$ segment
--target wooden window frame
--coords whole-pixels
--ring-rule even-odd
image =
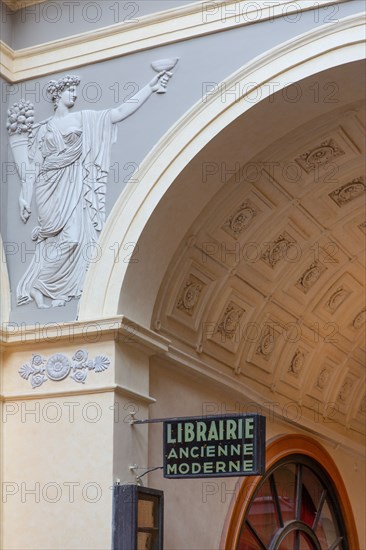
[[[355,549],[359,548],[358,536],[356,526],[347,492],[341,475],[335,463],[329,454],[320,443],[305,435],[290,435],[280,436],[269,442],[266,451],[266,472],[282,459],[292,455],[300,454],[309,457],[319,464],[333,482],[333,488],[337,496],[350,548]],[[226,550],[232,550],[237,547],[242,524],[252,499],[259,484],[264,479],[260,476],[254,476],[241,481],[237,494],[233,497],[224,527],[220,547]]]
[[[157,539],[156,550],[163,550],[164,511],[164,498],[163,491],[135,485],[115,485],[113,491],[113,519],[112,550],[131,550],[137,548],[137,538],[139,530],[138,523],[138,502],[140,499],[145,500],[150,500],[157,499],[157,504],[158,508],[157,512],[158,516],[157,523]],[[140,529],[140,531],[145,531],[145,529]]]

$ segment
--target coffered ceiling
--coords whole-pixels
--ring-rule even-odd
[[[225,170],[226,182],[200,213],[182,241],[166,272],[154,311],[153,328],[171,339],[175,346],[243,383],[266,398],[283,406],[289,403],[299,404],[303,415],[359,442],[365,429],[366,413],[365,380],[365,232],[365,113],[363,103],[357,102],[306,122],[263,149],[243,165],[237,165],[228,178],[229,167],[210,159],[197,177],[197,185],[214,173]],[[244,145],[249,136],[242,136]]]

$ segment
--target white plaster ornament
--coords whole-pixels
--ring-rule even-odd
[[[88,110],[73,112],[80,78],[74,75],[68,75],[57,81],[51,80],[46,88],[54,103],[55,115],[39,123],[34,124],[34,106],[23,99],[9,108],[7,126],[10,144],[21,182],[21,190],[19,199],[20,215],[23,222],[27,223],[31,215],[31,202],[34,194],[38,216],[38,225],[33,229],[31,237],[36,248],[32,261],[17,287],[17,304],[22,305],[34,301],[39,308],[63,306],[70,300],[81,296],[86,272],[90,261],[96,252],[96,244],[105,221],[105,199],[108,173],[110,168],[111,148],[117,137],[116,124],[137,111],[154,92],[164,93],[172,73],[168,71],[177,63],[178,59],[155,62],[155,69],[163,68],[151,81],[134,96],[135,100],[104,111]]]
[[[235,302],[230,302],[225,311],[222,319],[220,323],[217,328],[217,332],[221,333],[221,335],[229,339],[229,340],[233,340],[237,332],[238,326],[239,328],[241,318],[245,311],[241,308],[236,306]]]
[[[186,281],[180,295],[179,299],[177,303],[177,308],[182,311],[189,315],[193,315],[194,310],[199,300],[202,291],[204,286],[202,282],[198,279],[192,275],[186,280]]]
[[[269,243],[262,255],[262,260],[264,260],[270,267],[274,268],[280,260],[288,258],[288,251],[295,245],[296,241],[285,231],[284,233],[280,235],[273,243]]]
[[[292,359],[290,366],[288,369],[288,372],[296,377],[298,377],[304,365],[305,361],[305,354],[301,351],[299,350],[298,349]]]
[[[352,324],[355,329],[359,329],[360,328],[365,324],[366,316],[366,309],[363,309],[357,314],[352,323]]]
[[[322,369],[318,377],[316,385],[319,389],[323,390],[327,385],[329,381],[330,375],[330,373],[328,369],[324,368],[325,369]]]
[[[345,154],[345,150],[344,152],[333,139],[328,139],[323,142],[318,146],[302,154],[294,160],[308,173],[316,169],[317,166],[322,166]]]
[[[33,355],[31,361],[23,365],[18,371],[21,377],[26,380],[30,379],[31,384],[33,389],[40,386],[49,379],[53,381],[59,381],[63,380],[69,376],[77,383],[85,383],[88,372],[92,370],[97,373],[104,372],[110,365],[110,360],[107,356],[101,355],[96,356],[94,360],[89,360],[87,350],[78,350],[71,359],[65,355],[60,353],[53,354],[47,361],[40,355]]]
[[[268,325],[265,326],[263,337],[260,342],[256,352],[257,354],[262,356],[267,359],[271,355],[274,350],[276,342],[276,338],[274,330]]]
[[[350,202],[360,197],[364,194],[366,190],[366,186],[364,182],[364,178],[362,176],[354,179],[352,181],[347,183],[336,189],[336,190],[329,194],[329,196],[340,208],[346,205]]]
[[[326,269],[323,265],[318,262],[313,262],[310,266],[302,275],[298,281],[296,286],[301,289],[306,294],[315,284],[319,279]]]
[[[241,204],[240,206],[234,213],[225,223],[223,227],[225,231],[229,232],[234,238],[238,238],[242,234],[244,230],[248,228],[257,214],[257,211],[254,209],[249,201],[248,201]]]

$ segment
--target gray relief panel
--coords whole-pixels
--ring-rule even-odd
[[[1,40],[11,47],[13,47],[12,38],[12,31],[14,18],[14,14],[7,5],[0,0],[0,36]]]
[[[9,150],[8,149],[8,142],[6,129],[5,127],[7,115],[7,97],[5,93],[1,99],[0,114],[0,155],[2,167],[2,184],[0,190],[0,232],[3,237],[6,233],[6,216],[8,200],[8,186],[5,180],[7,175],[3,172],[7,170],[7,162]],[[0,85],[3,93],[7,88],[7,82],[0,76]]]
[[[94,31],[103,27],[123,22],[127,26],[132,22],[136,22],[142,17],[149,14],[176,8],[192,3],[192,0],[101,0],[97,1],[83,0],[52,0],[52,2],[47,2],[27,7],[17,12],[14,17],[14,48],[18,49],[74,35],[83,32]]]
[[[127,184],[132,170],[141,163],[146,155],[171,126],[201,98],[206,83],[219,83],[254,57],[278,44],[290,39],[323,23],[322,10],[318,17],[312,12],[303,13],[300,20],[295,24],[280,18],[274,22],[265,22],[174,44],[70,71],[81,76],[82,81],[78,89],[77,109],[107,109],[115,106],[150,80],[154,74],[150,65],[153,60],[169,57],[180,57],[167,94],[154,94],[142,108],[126,120],[118,124],[118,139],[112,149],[111,168],[107,187],[106,206],[107,215],[111,210],[122,190]],[[16,307],[15,290],[33,256],[34,244],[30,239],[31,230],[38,224],[34,203],[31,217],[26,226],[20,221],[18,204],[19,180],[17,174],[10,174],[2,181],[8,191],[8,204],[3,204],[8,214],[4,239],[11,252],[8,256],[12,295],[12,311],[11,318],[13,322],[41,323],[74,320],[77,314],[77,301],[73,300],[64,307],[39,310],[33,303]],[[10,104],[24,96],[35,103],[36,120],[44,120],[52,115],[52,104],[44,98],[45,87],[50,77],[25,82],[17,88],[11,88]],[[359,12],[362,2],[354,2],[341,4],[337,13],[338,18]],[[51,78],[60,78],[64,74],[55,74]]]

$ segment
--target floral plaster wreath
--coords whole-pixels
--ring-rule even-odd
[[[88,371],[93,370],[97,373],[105,371],[110,365],[110,360],[107,356],[101,355],[96,356],[93,360],[88,359],[88,351],[79,349],[70,360],[66,355],[60,353],[54,354],[47,360],[40,355],[33,354],[31,361],[23,365],[18,371],[21,377],[26,380],[30,379],[31,384],[33,389],[40,386],[49,379],[53,381],[60,381],[69,376],[76,382],[84,384],[87,377]]]

